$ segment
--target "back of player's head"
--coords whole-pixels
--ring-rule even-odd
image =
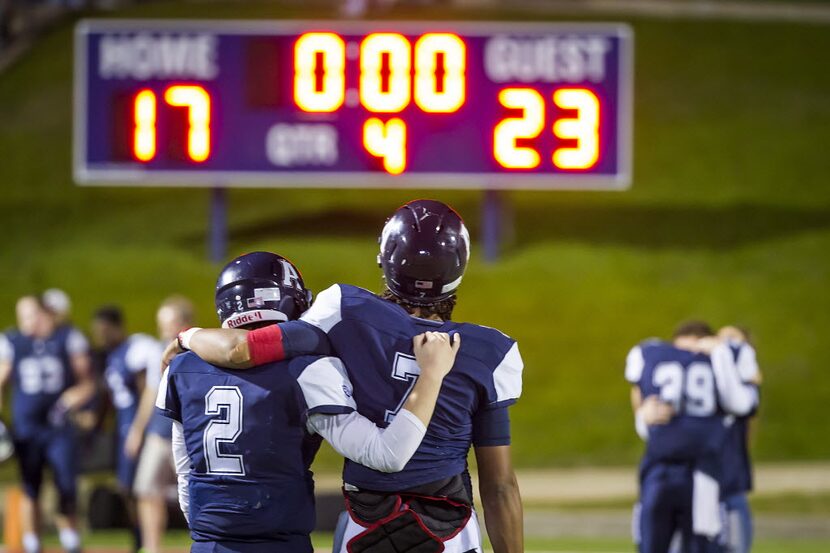
[[[305,286],[299,270],[286,258],[270,252],[253,252],[236,258],[225,266],[220,273],[216,284],[215,303],[218,316],[224,328],[250,327],[269,322],[279,322],[297,319],[311,304],[311,293]]]
[[[25,335],[31,335],[36,333],[40,322],[46,313],[46,309],[40,297],[33,295],[29,295],[21,297],[17,300],[15,310],[18,329]]]
[[[108,350],[115,348],[126,338],[125,321],[124,314],[120,307],[113,305],[104,305],[95,310],[92,317],[91,334],[93,343],[98,347]]]
[[[104,305],[95,310],[93,314],[93,321],[101,322],[117,328],[124,328],[124,317],[122,309],[115,305]]]
[[[186,297],[179,295],[173,295],[166,298],[160,305],[156,315],[157,325],[160,337],[166,340],[172,340],[181,331],[193,326],[195,315],[195,310],[191,301]]]
[[[380,237],[380,249],[377,261],[382,269],[388,290],[397,297],[414,306],[430,306],[452,297],[461,283],[470,255],[470,240],[469,233],[460,215],[447,204],[433,200],[414,200],[398,208],[385,224]]]
[[[709,324],[703,321],[697,320],[693,320],[689,321],[685,321],[678,325],[674,332],[673,337],[675,339],[683,337],[700,338],[704,338],[714,336],[715,332]]]

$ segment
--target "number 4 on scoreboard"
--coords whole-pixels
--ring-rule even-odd
[[[363,130],[363,140],[366,150],[371,154],[382,159],[384,168],[389,173],[393,175],[401,174],[406,169],[407,153],[407,128],[405,122],[397,117],[384,122],[378,118],[371,118],[366,121]]]

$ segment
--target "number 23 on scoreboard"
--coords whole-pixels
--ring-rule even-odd
[[[554,150],[551,160],[555,167],[567,170],[582,170],[591,168],[597,163],[599,156],[599,138],[600,104],[596,94],[584,88],[559,88],[552,94],[554,106],[564,110],[576,110],[576,116],[555,119],[552,129],[554,136],[560,139],[575,141],[576,146],[560,147]],[[543,133],[545,122],[545,98],[534,88],[506,88],[499,91],[499,101],[504,108],[522,110],[522,116],[502,119],[494,128],[494,157],[502,167],[513,169],[532,169],[540,165],[541,157],[538,151],[530,147],[517,145],[517,139],[535,139]]]

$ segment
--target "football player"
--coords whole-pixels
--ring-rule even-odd
[[[159,553],[162,539],[167,523],[167,489],[177,481],[172,453],[172,420],[153,411],[161,378],[161,364],[153,362],[148,369],[145,380],[145,386],[137,413],[125,443],[126,453],[134,458],[140,454],[134,484],[134,493],[136,497],[138,519],[141,531],[143,553]],[[162,303],[155,316],[161,344],[166,344],[180,333],[193,325],[194,311],[192,303],[182,296],[171,296]]]
[[[651,339],[635,347],[628,354],[625,375],[632,387],[631,396],[638,433],[648,442],[640,468],[640,500],[635,513],[635,538],[641,553],[667,553],[674,534],[680,532],[684,552],[720,552],[718,537],[721,531],[720,500],[721,457],[727,434],[726,416],[743,416],[751,412],[757,403],[757,391],[741,382],[733,354],[728,345],[716,339],[708,324],[690,321],[678,327],[671,343]]]
[[[12,410],[14,443],[24,489],[21,511],[24,552],[30,553],[40,552],[38,500],[45,464],[52,469],[59,497],[57,522],[61,546],[68,552],[78,552],[81,546],[76,517],[76,487],[77,469],[74,432],[68,417],[87,402],[95,392],[95,385],[91,376],[87,342],[81,333],[69,326],[58,327],[54,317],[36,296],[26,296],[17,302],[17,329],[0,335],[0,399],[7,382],[12,381]]]
[[[521,395],[523,365],[516,342],[495,329],[450,320],[470,253],[469,234],[460,216],[445,203],[419,199],[397,209],[381,232],[379,259],[387,288],[379,295],[354,286],[337,284],[324,291],[300,320],[269,326],[253,331],[208,329],[194,330],[185,345],[207,360],[223,366],[243,368],[298,355],[336,353],[344,362],[355,386],[354,395],[358,411],[380,426],[394,420],[419,377],[412,353],[411,337],[426,331],[453,332],[465,337],[454,369],[445,380],[434,417],[418,450],[402,472],[394,474],[380,473],[347,459],[344,468],[344,487],[348,508],[337,533],[335,551],[387,551],[393,541],[400,552],[428,542],[432,551],[461,552],[482,551],[467,463],[469,448],[475,446],[486,525],[495,553],[520,553],[523,549],[522,504],[510,456],[510,427],[508,409]],[[169,345],[166,359],[176,353],[178,345]]]
[[[116,427],[116,474],[121,493],[125,499],[131,520],[136,521],[136,509],[133,491],[133,484],[137,466],[137,451],[127,447],[127,440],[139,406],[139,400],[145,385],[146,372],[153,370],[152,365],[161,363],[161,345],[147,334],[127,334],[122,311],[116,306],[105,306],[98,309],[93,315],[92,332],[94,342],[107,352],[104,377],[109,393],[111,403],[115,411]],[[141,549],[141,537],[137,524],[134,528],[134,547],[136,551]]]
[[[428,333],[417,337],[414,346],[419,369],[423,375],[393,423],[383,430],[355,412],[353,387],[339,358],[323,356],[303,356],[281,363],[267,364],[245,372],[231,371],[213,366],[191,353],[177,357],[162,378],[156,407],[173,420],[173,446],[179,481],[181,507],[188,519],[194,541],[191,551],[304,553],[312,551],[309,535],[314,527],[313,479],[309,468],[323,436],[339,453],[376,470],[390,471],[402,469],[420,443],[429,423],[443,378],[450,369],[461,342],[451,345],[447,335]],[[307,308],[311,296],[296,268],[288,260],[269,252],[255,252],[237,258],[223,269],[218,279],[215,302],[222,325],[253,329],[267,322],[294,320]]]
[[[726,510],[725,539],[727,553],[750,553],[753,532],[751,514],[746,494],[752,489],[752,470],[749,452],[749,430],[750,420],[755,415],[754,411],[745,416],[729,417],[726,442],[722,450],[722,495]],[[762,380],[754,348],[750,343],[746,331],[734,326],[727,326],[719,329],[718,336],[727,342],[735,357],[740,378],[745,385],[759,388]]]

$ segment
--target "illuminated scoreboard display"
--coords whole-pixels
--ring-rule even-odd
[[[150,184],[154,185],[499,188],[626,188],[631,174],[632,47],[630,29],[618,24],[520,24],[437,22],[235,21],[92,20],[80,23],[76,29],[74,171],[80,184]]]

